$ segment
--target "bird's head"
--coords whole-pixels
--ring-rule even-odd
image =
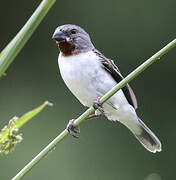
[[[75,25],[67,24],[65,25],[64,25],[57,27],[52,37],[56,42],[58,45],[60,50],[64,56],[68,56],[76,54],[83,52],[86,52],[93,49],[94,47],[88,34],[80,27]]]

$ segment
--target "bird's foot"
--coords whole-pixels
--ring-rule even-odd
[[[96,111],[97,109],[103,114],[104,114],[104,110],[103,106],[100,102],[100,98],[98,96],[98,99],[97,97],[93,103],[93,107]]]
[[[73,123],[74,123],[75,119],[73,119],[68,122],[70,123],[68,123],[66,128],[70,134],[72,136],[76,138],[79,138],[80,131],[80,127],[78,126],[75,127]]]

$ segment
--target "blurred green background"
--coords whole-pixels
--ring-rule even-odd
[[[57,62],[58,50],[55,44],[51,37],[55,29],[58,25],[69,23],[80,25],[89,33],[96,47],[108,57],[114,59],[124,76],[126,75],[169,42],[175,38],[175,30],[176,26],[175,19],[176,13],[175,9],[176,5],[176,0],[152,0],[144,1],[136,0],[132,1],[128,0],[113,0],[109,1],[101,0],[90,0],[88,1],[79,0],[75,1],[57,1],[51,10],[35,32],[32,37],[7,71],[7,76],[0,79],[0,92],[1,96],[0,105],[0,125],[1,129],[15,114],[19,116],[37,106],[41,104],[43,101],[48,100],[54,103],[54,107],[46,109],[21,129],[24,139],[16,148],[15,151],[7,156],[0,156],[0,180],[10,179],[45,146],[66,127],[68,120],[77,117],[86,110],[71,93],[66,87],[59,74]],[[176,49],[173,49],[138,77],[131,82],[131,84],[137,96],[139,107],[137,111],[140,118],[155,132],[162,142],[163,150],[161,153],[153,154],[145,150],[125,127],[119,123],[111,122],[102,117],[92,121],[86,122],[81,125],[81,135],[79,139],[75,139],[69,136],[61,143],[43,160],[29,173],[23,178],[27,180],[38,179],[49,180],[47,179],[80,180],[169,180],[176,178],[175,172],[176,168],[175,163],[176,159],[175,124],[175,111],[176,87],[175,83]],[[19,0],[17,1],[2,1],[0,8],[1,26],[0,30],[1,34],[0,48],[2,50],[21,28],[31,15],[41,1],[31,0],[29,1]]]

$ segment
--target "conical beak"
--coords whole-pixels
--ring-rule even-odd
[[[67,37],[66,36],[63,32],[59,31],[58,33],[57,31],[55,32],[54,33],[52,37],[52,39],[56,40],[57,42],[66,41]]]

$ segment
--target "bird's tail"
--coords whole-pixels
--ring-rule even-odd
[[[152,131],[146,126],[142,120],[138,118],[133,108],[129,109],[129,107],[128,106],[123,109],[118,111],[111,107],[112,106],[107,106],[107,104],[104,104],[105,110],[106,110],[105,113],[106,116],[109,120],[118,121],[120,122],[128,128],[134,135],[145,148],[149,151],[154,153],[159,152],[162,150],[161,143],[160,141]]]
[[[135,136],[144,147],[149,151],[154,153],[159,152],[162,150],[161,146],[161,142],[160,141],[156,136],[144,123],[143,121],[138,118],[139,123],[140,133],[136,133],[132,130],[131,130]]]

